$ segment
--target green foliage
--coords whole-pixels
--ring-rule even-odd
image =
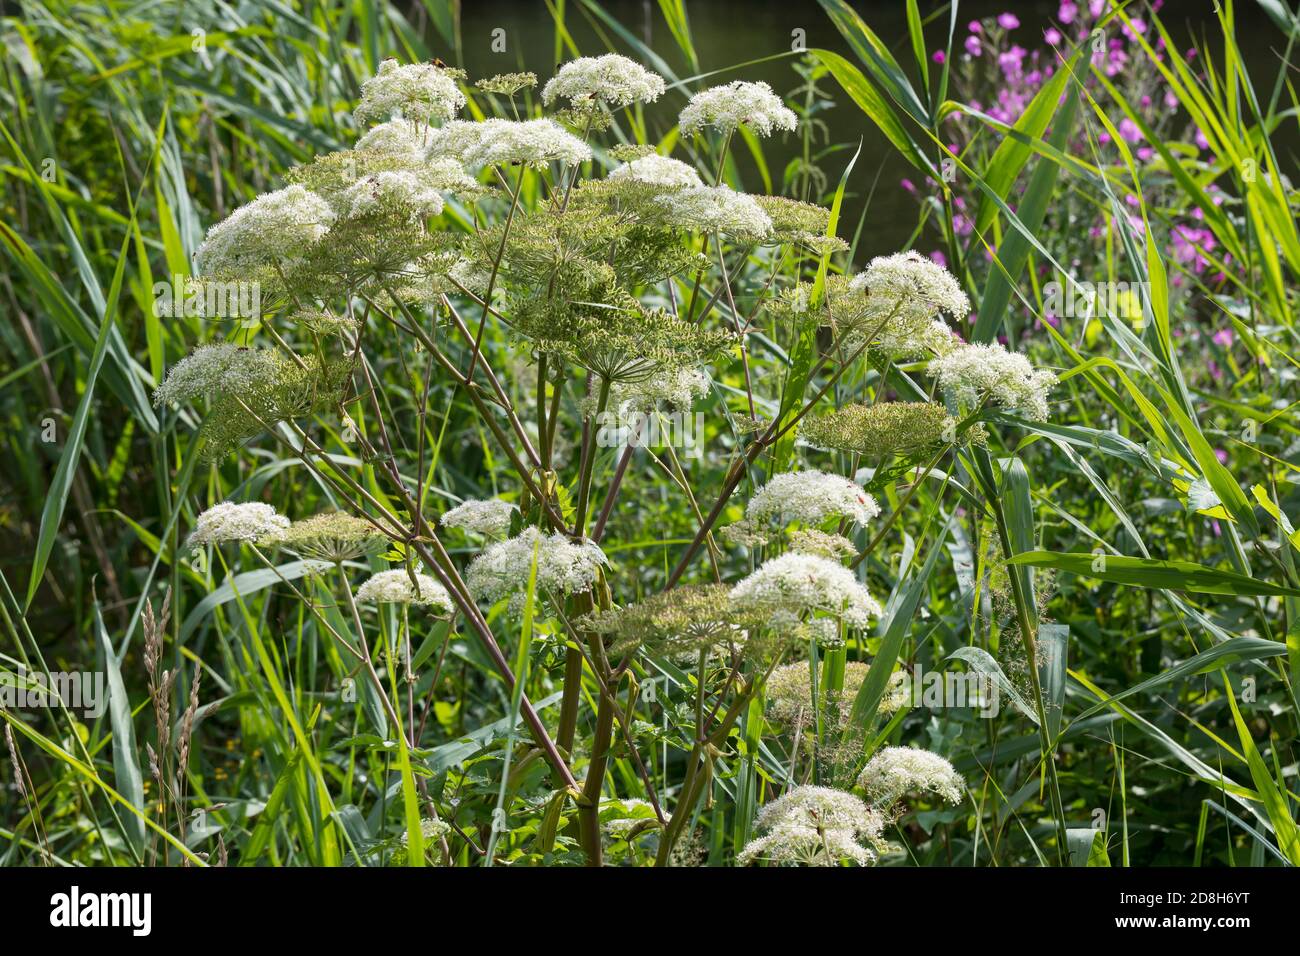
[[[382,60],[464,62],[458,3],[427,2],[427,37],[400,5],[331,0],[306,10],[202,4],[202,46],[165,8],[103,1],[50,12],[33,2],[0,23],[1,267],[0,408],[8,466],[0,482],[0,683],[6,689],[58,671],[105,671],[108,706],[98,717],[47,696],[24,706],[0,697],[1,724],[0,861],[84,865],[734,865],[747,845],[774,846],[765,810],[803,783],[847,790],[881,749],[914,744],[946,757],[967,785],[959,803],[917,791],[809,861],[881,865],[1297,865],[1295,779],[1300,642],[1297,212],[1293,62],[1247,63],[1234,4],[1224,0],[1191,57],[1163,19],[1136,5],[1104,16],[1104,29],[1127,36],[1128,67],[1113,73],[1068,37],[1054,75],[1005,120],[947,24],[908,3],[905,36],[885,36],[840,0],[820,4],[844,45],[791,60],[794,160],[751,131],[681,139],[674,118],[687,99],[718,64],[679,2],[660,2],[653,48],[593,0],[580,6],[596,33],[669,81],[662,102],[613,111],[588,103],[563,115],[596,149],[584,165],[468,169],[435,215],[384,200],[330,224],[305,254],[226,276],[262,284],[254,317],[159,311],[155,284],[187,290],[205,231],[260,194],[299,183],[333,203],[369,176],[433,173],[409,157],[358,148],[351,111]],[[913,246],[940,246],[978,318],[950,317],[960,336],[1006,345],[1059,378],[1045,421],[985,400],[960,405],[926,373],[930,356],[881,348],[897,310],[852,288],[851,276],[884,249],[872,235],[874,166],[853,160],[859,113],[922,182]],[[845,520],[748,543],[716,534],[775,473],[816,470],[857,479],[882,512],[862,528]],[[604,174],[658,149],[739,190],[776,180],[758,203],[774,227],[760,242],[698,234],[670,221],[669,189]],[[730,587],[773,558],[816,556],[880,598],[880,620],[857,628],[825,610],[757,617],[732,599]],[[438,518],[465,499],[509,501],[510,537],[539,527],[553,543],[500,570],[511,599],[475,601],[467,569],[492,555],[493,531],[447,529]],[[221,501],[264,502],[296,520],[287,533],[192,550],[184,542],[199,513]],[[533,75],[444,71],[470,100],[465,118],[542,116]],[[359,602],[353,583],[385,568],[434,576],[458,608],[451,621],[418,606]],[[1001,708],[895,696],[903,677],[945,672],[997,688]],[[598,413],[624,401],[649,405],[642,448],[607,442]],[[550,5],[557,59],[598,51],[564,6]],[[1120,282],[1132,291],[1091,311],[1057,307],[1082,286]],[[765,683],[776,667],[807,707],[775,716]],[[203,345],[227,349],[190,382],[164,378]],[[1270,41],[1294,55],[1298,26],[1279,16]],[[841,219],[850,201],[867,204],[857,236]]]

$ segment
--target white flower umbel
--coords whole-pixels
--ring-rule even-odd
[[[393,569],[375,573],[356,590],[356,601],[363,603],[380,604],[384,603],[405,604],[428,607],[445,616],[453,613],[453,603],[447,590],[431,576],[420,573],[414,574],[415,582],[405,569]]]
[[[464,167],[457,161],[449,157],[427,160],[419,170],[423,180],[431,187],[445,193],[478,195],[486,188],[476,179],[467,173]]]
[[[299,259],[325,234],[336,215],[324,198],[300,185],[292,185],[283,189],[261,195],[210,228],[195,257],[196,265],[200,274],[211,275],[238,273],[245,269],[287,264]]]
[[[262,503],[239,503],[223,502],[204,511],[197,517],[194,530],[186,541],[189,546],[194,547],[231,541],[253,541],[288,528],[290,524],[289,519],[281,515],[270,505]]]
[[[809,724],[814,715],[809,664],[805,660],[776,667],[765,684],[765,694],[773,720],[788,727]],[[842,731],[848,725],[855,700],[870,671],[871,665],[860,661],[846,661],[841,689],[837,691],[819,691],[819,710],[835,731]],[[907,689],[904,685],[905,673],[901,670],[892,674],[877,708],[879,714],[888,716],[900,709],[907,702]]]
[[[853,794],[827,787],[805,785],[793,789],[783,796],[761,808],[755,820],[756,829],[761,835],[746,845],[737,860],[742,866],[760,860],[781,864],[820,866],[838,866],[847,860],[863,866],[873,864],[884,845],[882,834],[886,820]]]
[[[802,529],[792,532],[789,537],[788,549],[793,552],[816,555],[839,561],[855,557],[859,553],[853,542],[846,537],[838,534],[828,533],[813,529]]]
[[[700,232],[719,232],[749,241],[757,241],[768,235],[772,228],[771,219],[749,195],[735,191],[725,186],[710,187],[693,187],[679,190],[664,197],[661,209],[662,220],[669,225]]]
[[[476,500],[469,498],[456,507],[444,513],[439,520],[444,527],[455,528],[493,538],[503,538],[508,534],[513,514],[517,509],[513,504],[499,499]]]
[[[199,346],[168,370],[163,382],[154,392],[153,399],[155,405],[160,405],[186,401],[213,392],[219,387],[226,372],[239,352],[239,347],[230,343],[220,343]]]
[[[832,518],[850,520],[861,527],[880,512],[878,504],[860,485],[841,476],[813,470],[777,474],[753,495],[746,508],[746,518],[754,523],[774,521],[782,525],[797,521],[810,526],[817,526]]]
[[[452,119],[467,102],[455,80],[448,72],[432,64],[399,64],[394,58],[381,62],[378,74],[362,83],[361,100],[353,115],[358,124],[378,120],[387,120],[397,113],[409,120],[427,123]]]
[[[872,805],[887,810],[906,794],[928,792],[936,794],[948,803],[956,803],[961,800],[965,789],[965,781],[948,760],[937,754],[923,749],[908,746],[884,747],[870,759],[858,778],[857,784]]]
[[[355,150],[365,150],[403,158],[414,161],[420,159],[432,140],[432,127],[399,118],[375,126],[359,139],[355,145]]]
[[[596,57],[584,57],[565,63],[543,89],[542,98],[544,105],[549,106],[558,98],[568,99],[576,107],[596,99],[614,107],[624,107],[636,102],[654,102],[664,92],[665,86],[663,78],[630,59],[616,54],[608,54]]]
[[[529,527],[514,538],[492,544],[471,562],[466,574],[467,585],[475,597],[486,602],[494,602],[507,595],[521,595],[526,591],[536,551],[536,588],[539,593],[548,591],[561,596],[590,591],[607,559],[597,544],[586,540],[576,543],[560,533],[545,535],[534,527]]]
[[[206,395],[221,393],[247,395],[250,388],[263,387],[259,384],[273,377],[283,361],[279,354],[269,349],[245,349],[230,343],[220,343],[200,346],[169,369],[163,383],[154,391],[154,405],[185,402]]]
[[[874,333],[872,344],[878,349],[898,358],[910,358],[947,353],[956,341],[949,327],[939,316],[943,312],[956,319],[963,319],[970,311],[970,302],[954,276],[937,263],[912,251],[874,258],[866,269],[849,282],[849,291],[862,293],[867,300],[862,326]]]
[[[1028,419],[1040,421],[1048,417],[1048,394],[1058,381],[1051,371],[1034,369],[1026,357],[1018,353],[1009,352],[999,343],[985,344],[963,344],[929,363],[926,373],[935,377],[946,396],[970,411],[987,399],[1007,410],[1018,410]]]
[[[793,131],[797,124],[797,117],[781,100],[766,82],[736,82],[710,88],[694,95],[679,116],[679,125],[682,136],[690,136],[706,127],[713,127],[730,134],[743,123],[761,136],[769,136],[774,129]]]
[[[865,270],[853,278],[849,289],[892,299],[914,299],[956,318],[964,318],[970,311],[969,300],[955,277],[936,262],[913,251],[874,258]]]
[[[703,183],[697,171],[689,165],[680,161],[657,154],[651,154],[631,161],[620,166],[610,172],[608,178],[613,179],[628,179],[639,182],[665,187],[702,187]]]
[[[352,218],[383,213],[394,208],[400,208],[414,220],[441,214],[444,205],[442,197],[437,190],[431,187],[426,179],[412,170],[380,171],[360,179],[343,192],[339,202],[341,218]]]
[[[468,168],[518,163],[541,168],[552,161],[570,165],[590,160],[593,154],[587,145],[550,119],[515,121],[493,118],[478,122],[453,121],[434,131],[428,153],[429,158],[448,156],[455,158]]]
[[[842,617],[850,626],[865,627],[871,617],[877,617],[881,612],[880,606],[848,568],[819,556],[796,553],[787,553],[767,561],[732,589],[731,600],[737,607],[767,614],[796,615],[818,610]]]
[[[711,382],[707,372],[700,368],[683,367],[663,369],[642,380],[630,382],[616,382],[610,389],[608,405],[621,420],[637,414],[648,414],[662,407],[671,412],[689,410],[697,399],[708,393]]]

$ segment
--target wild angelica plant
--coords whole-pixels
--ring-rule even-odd
[[[793,748],[787,773],[768,782],[751,843],[730,847],[735,862],[869,864],[889,849],[882,833],[904,791],[956,796],[961,786],[942,756],[898,747],[872,753],[873,726],[903,706],[902,674],[893,661],[846,660],[849,645],[862,649],[883,609],[870,592],[890,525],[908,523],[905,498],[881,525],[878,495],[919,464],[966,454],[989,405],[1046,418],[1054,375],[999,347],[965,344],[947,321],[965,319],[970,304],[955,277],[911,251],[881,258],[852,275],[828,208],[779,196],[751,196],[720,183],[736,130],[763,136],[795,130],[797,118],[765,84],[739,81],[696,93],[678,118],[682,133],[712,144],[713,167],[701,169],[640,143],[604,143],[620,112],[663,95],[662,77],[614,54],[566,62],[542,90],[542,104],[563,112],[524,119],[516,97],[536,81],[528,74],[470,84],[459,70],[387,60],[361,88],[355,147],[317,156],[288,173],[290,184],[255,199],[212,227],[195,260],[203,278],[260,282],[268,309],[254,335],[200,347],[169,371],[156,403],[196,407],[208,454],[216,459],[270,443],[299,461],[342,510],[285,518],[263,502],[217,503],[197,517],[189,547],[229,546],[232,560],[255,558],[279,578],[365,678],[373,734],[396,738],[403,858],[422,864],[430,842],[440,863],[490,863],[530,852],[510,821],[533,808],[545,819],[541,858],[562,860],[570,847],[595,866],[617,842],[625,859],[669,863],[715,793],[719,769],[738,758],[736,729]],[[431,790],[416,764],[430,741],[428,704],[413,693],[418,669],[442,665],[451,633],[463,631],[494,664],[530,738],[513,765],[543,762],[529,792],[485,789],[479,809]],[[467,399],[509,475],[485,496],[430,513],[423,451],[400,446],[373,367],[381,346],[420,375],[448,381]],[[720,484],[703,485],[668,451],[661,489],[628,479],[635,440],[607,455],[599,437],[607,416],[639,430],[701,407],[724,425],[735,452]],[[635,495],[679,493],[696,513],[699,530],[670,567],[657,572],[621,562],[619,505]],[[529,641],[541,634],[559,644],[565,662],[553,714],[533,704]],[[753,375],[750,343],[758,335],[803,349],[784,383]],[[867,373],[872,403],[835,409],[835,384]],[[651,740],[632,715],[646,694],[662,708],[664,723]],[[921,400],[881,402],[904,365]],[[819,448],[871,467],[848,475],[825,471]],[[414,654],[439,618],[448,626],[439,654]],[[472,98],[517,117],[461,120]],[[335,428],[360,459],[359,470],[329,450]],[[306,561],[295,585],[273,555],[278,549]],[[491,818],[482,840],[442,820]],[[743,481],[754,485],[741,517],[723,524]],[[401,609],[397,635],[385,623],[385,606]],[[195,705],[184,718],[186,756]]]
[[[869,5],[820,0],[828,42],[718,73],[716,30],[784,51],[762,17],[733,25],[703,4],[647,6],[653,53],[596,0],[578,5],[606,45],[621,41],[657,72],[617,55],[480,79],[426,58],[432,49],[483,74],[488,4],[379,4],[376,19],[329,0],[302,20],[273,5],[190,2],[181,26],[162,4],[18,2],[3,32],[0,403],[6,414],[0,521],[10,559],[0,571],[0,721],[5,727],[0,859],[49,865],[566,865],[598,859],[607,865],[968,864],[1297,864],[1300,848],[1287,782],[1295,763],[1297,571],[1294,288],[1300,272],[1291,80],[1298,23],[1278,4],[1062,3],[978,19],[886,18]],[[105,719],[14,694],[53,666],[108,671]],[[576,48],[593,42],[562,3],[548,17]],[[896,189],[876,173],[889,158],[912,167]],[[510,61],[546,40],[509,31]],[[888,206],[908,192],[919,200],[916,221]]]

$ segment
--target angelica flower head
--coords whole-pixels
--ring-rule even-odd
[[[652,144],[633,143],[619,143],[611,145],[606,148],[606,156],[620,163],[629,163],[637,159],[656,154],[658,149]]]
[[[432,127],[402,118],[397,118],[373,127],[358,140],[353,149],[377,152],[409,159],[413,161],[420,159],[432,140]]]
[[[223,502],[204,511],[197,517],[194,530],[186,542],[192,547],[231,541],[254,541],[289,527],[289,519],[281,515],[270,505],[258,502],[240,503]]]
[[[405,225],[437,214],[442,210],[444,192],[454,194],[466,200],[475,200],[490,190],[467,173],[455,159],[445,156],[426,162],[423,150],[412,141],[403,146],[399,141],[391,150],[378,148],[354,149],[325,154],[290,171],[290,177],[309,187],[328,202],[343,222],[359,217],[383,216],[389,221],[382,224],[371,223],[359,235],[364,244],[383,236],[382,248],[389,243],[396,249],[383,251],[383,261],[399,258],[399,251],[409,257],[420,237],[420,232],[411,230]],[[330,246],[357,239],[353,234],[345,234]],[[400,139],[401,133],[395,133],[393,139]]]
[[[888,299],[899,299],[916,301],[954,318],[964,318],[970,311],[969,300],[955,277],[942,266],[914,251],[910,251],[874,258],[865,270],[853,278],[849,289]]]
[[[592,159],[591,150],[585,143],[548,118],[520,121],[492,118],[480,122],[452,121],[434,131],[428,153],[429,158],[451,156],[470,169],[492,165],[523,164],[540,168],[551,162],[572,165]]]
[[[789,727],[798,724],[806,726],[814,720],[810,667],[806,660],[774,668],[765,685],[765,693],[771,717],[775,722]],[[869,673],[871,664],[849,660],[845,665],[842,688],[833,692],[819,687],[818,710],[825,723],[838,733],[847,726],[854,701]],[[887,716],[897,711],[906,701],[905,675],[902,670],[892,674],[877,712]]]
[[[378,215],[394,210],[409,219],[421,219],[441,214],[444,205],[442,196],[415,172],[404,170],[379,172],[358,180],[340,196],[341,215],[345,218]]]
[[[421,573],[414,574],[414,583],[411,574],[404,569],[393,569],[376,573],[368,579],[357,589],[356,598],[357,602],[379,604],[384,603],[405,604],[427,607],[442,616],[450,616],[454,609],[450,595],[444,587],[431,576]]]
[[[195,256],[197,271],[205,275],[245,275],[248,271],[288,266],[300,260],[323,237],[334,220],[336,214],[325,199],[302,186],[295,184],[260,196],[237,209],[229,216],[209,229]]]
[[[781,100],[766,82],[735,82],[710,88],[692,96],[688,104],[679,115],[679,128],[683,136],[689,136],[707,127],[713,127],[730,134],[741,125],[745,125],[761,136],[769,136],[774,129],[793,131],[797,124],[797,117]]]
[[[197,347],[192,352],[169,369],[163,381],[153,394],[154,406],[187,401],[220,390],[223,386],[227,374],[237,362],[259,362],[272,353],[255,350],[247,350],[230,343],[217,343]]]
[[[732,588],[731,601],[738,607],[759,614],[793,616],[819,611],[840,617],[849,625],[863,627],[881,612],[880,606],[848,568],[822,557],[791,552],[770,559]]]
[[[858,777],[857,786],[864,791],[869,802],[886,812],[906,794],[934,793],[949,803],[957,803],[962,799],[965,789],[965,781],[948,760],[930,751],[910,746],[885,747],[872,756]]]
[[[789,551],[814,555],[838,561],[854,557],[859,553],[852,541],[843,535],[828,533],[814,529],[800,529],[789,534]]]
[[[459,505],[442,514],[439,522],[445,527],[454,528],[496,539],[505,538],[509,531],[513,515],[518,510],[514,504],[498,499],[477,500],[468,498]]]
[[[467,102],[451,73],[433,64],[399,64],[394,58],[381,62],[378,74],[362,83],[360,102],[352,115],[358,123],[387,119],[396,114],[413,121],[428,122],[451,120]]]
[[[162,383],[154,392],[153,401],[156,406],[189,401],[207,395],[226,395],[241,396],[246,402],[270,387],[288,372],[291,362],[277,350],[243,348],[230,343],[215,343],[197,347],[187,356],[169,369]]]
[[[896,455],[907,455],[934,449],[942,443],[956,441],[957,422],[940,404],[927,402],[887,402],[872,405],[852,404],[825,415],[805,418],[799,425],[798,436],[803,442],[816,448],[844,451],[862,455],[866,460],[874,462],[889,459]]]
[[[663,367],[644,379],[613,383],[608,398],[608,406],[620,421],[633,419],[637,416],[649,414],[662,407],[671,412],[678,412],[690,409],[696,400],[708,393],[711,381],[706,371],[698,367]]]
[[[229,343],[201,346],[170,369],[153,397],[155,404],[182,403],[207,395],[212,402],[200,428],[205,438],[204,455],[215,459],[276,423],[306,414],[335,400],[350,369],[346,361],[322,362],[314,354],[295,362],[278,350],[241,348]]]
[[[485,92],[500,95],[511,96],[523,89],[534,87],[537,83],[537,75],[531,72],[513,72],[493,76],[476,82],[474,86]]]
[[[771,219],[773,225],[772,239],[782,242],[794,242],[817,247],[819,251],[841,251],[849,248],[843,241],[826,235],[831,211],[826,207],[781,196],[755,195],[755,200]]]
[[[1028,419],[1040,421],[1048,417],[1048,394],[1057,382],[1056,376],[1048,370],[1035,370],[1024,355],[1010,352],[999,343],[984,344],[964,344],[929,363],[926,373],[936,378],[946,397],[968,410],[976,409],[983,401],[988,400],[1005,409],[1018,410]]]
[[[653,595],[628,606],[590,613],[580,624],[583,629],[613,637],[611,651],[619,655],[643,646],[652,653],[673,657],[688,657],[721,648],[745,647],[753,632],[747,626],[756,623],[729,600],[728,589],[723,585],[707,584],[685,586]]]
[[[756,492],[746,505],[745,518],[756,526],[767,521],[784,526],[796,521],[814,528],[831,519],[847,519],[862,527],[878,514],[880,509],[874,498],[855,482],[838,475],[812,470],[777,474]]]
[[[588,592],[593,588],[601,569],[609,563],[599,546],[587,539],[577,543],[560,533],[546,535],[534,527],[529,527],[515,537],[492,544],[472,561],[467,570],[466,584],[477,599],[493,603],[508,594],[523,598],[536,560],[536,591],[563,595]],[[512,610],[518,610],[522,604],[517,600],[512,602]]]
[[[660,213],[664,224],[700,232],[720,232],[745,241],[759,241],[771,233],[772,223],[769,217],[752,197],[723,186],[701,186],[680,189],[664,197]]]
[[[263,539],[263,543],[284,548],[309,558],[338,563],[384,550],[389,544],[389,538],[366,519],[331,511],[293,522],[288,528],[271,533]]]
[[[644,183],[665,187],[702,187],[703,183],[697,171],[689,164],[655,153],[631,160],[618,167],[609,173],[608,179],[628,179]]]
[[[866,270],[849,280],[839,308],[848,315],[845,322],[855,334],[845,346],[851,348],[860,342],[857,336],[866,336],[872,348],[893,357],[909,359],[949,351],[956,343],[952,331],[939,315],[946,313],[955,318],[964,318],[970,311],[969,301],[955,278],[936,262],[910,251],[873,259]]]
[[[737,860],[743,866],[758,860],[781,864],[837,866],[846,861],[859,865],[872,865],[886,845],[882,835],[886,822],[883,816],[852,794],[829,787],[807,785],[797,787],[760,809],[755,821],[759,836],[744,847]]]
[[[664,78],[626,57],[613,53],[595,57],[582,57],[564,64],[556,76],[547,83],[542,92],[543,105],[550,106],[558,97],[567,99],[575,106],[582,106],[586,101],[599,100],[613,107],[624,107],[637,102],[654,102],[665,90]]]

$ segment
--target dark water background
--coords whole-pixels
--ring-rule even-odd
[[[829,48],[860,64],[820,6],[810,0],[688,0],[687,9],[701,73],[725,69],[690,90],[738,79],[766,81],[782,95],[802,82],[792,68],[794,56],[730,70],[737,64],[790,50],[793,29],[804,29],[807,47]],[[841,235],[850,237],[865,209],[867,214],[859,246],[859,258],[896,250],[907,243],[917,220],[916,200],[899,186],[899,179],[917,174],[848,98],[833,78],[827,77],[819,84],[838,104],[822,116],[830,128],[830,141],[849,143],[852,148],[829,157],[823,165],[833,189],[859,140],[863,150],[851,176]],[[461,23],[463,65],[472,79],[515,70],[532,70],[543,84],[554,72],[554,32],[551,18],[542,0],[466,0]],[[1236,4],[1237,41],[1263,98],[1270,94],[1284,48],[1284,37],[1258,5],[1245,0]],[[1058,7],[1056,0],[963,0],[958,9],[957,49],[967,34],[966,23],[1010,10],[1022,21],[1012,38],[1027,49],[1047,51],[1042,31],[1053,23]],[[694,75],[668,29],[655,0],[603,0],[603,8],[668,62],[681,80]],[[1159,16],[1183,49],[1207,36],[1216,64],[1222,61],[1222,42],[1212,0],[1167,0]],[[855,9],[893,51],[896,59],[911,73],[912,59],[903,0],[852,3]],[[568,0],[566,25],[584,56],[607,52],[606,45],[577,0]],[[776,192],[784,165],[801,150],[797,135],[778,135],[763,143]],[[674,89],[649,110],[652,132],[670,128],[687,95]],[[761,190],[761,180],[743,145],[734,150],[748,189]],[[946,38],[948,15],[946,11],[925,29],[930,50],[942,47]],[[507,52],[492,52],[492,31],[506,29]],[[942,5],[923,1],[920,5],[923,18]],[[615,37],[616,49],[637,59],[637,53]],[[1280,146],[1294,157],[1294,134]],[[446,48],[429,29],[434,49]]]

